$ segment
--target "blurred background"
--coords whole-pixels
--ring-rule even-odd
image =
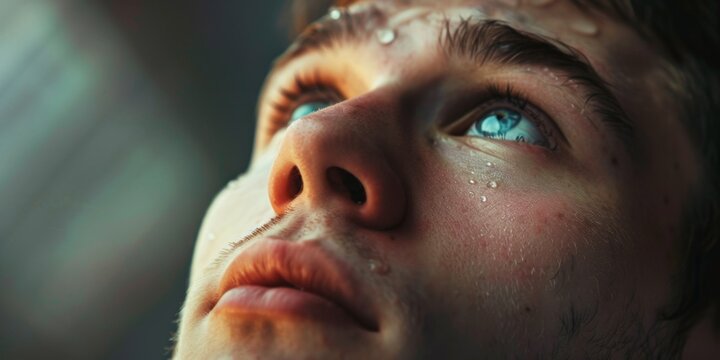
[[[171,2],[134,0],[0,0],[0,359],[52,358],[109,359],[168,358],[176,316],[184,297],[194,239],[205,210],[217,191],[246,168],[253,138],[255,103],[264,77],[274,59],[286,47],[288,28],[280,16],[285,6],[282,1],[176,0]]]

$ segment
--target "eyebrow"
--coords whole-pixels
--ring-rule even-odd
[[[473,21],[464,18],[456,28],[451,29],[449,21],[446,21],[440,40],[449,56],[458,56],[470,58],[479,66],[489,63],[513,66],[536,66],[559,72],[566,77],[563,84],[576,84],[585,91],[584,105],[593,112],[599,115],[600,120],[615,133],[630,150],[632,146],[634,137],[634,126],[611,90],[611,85],[601,78],[584,55],[577,50],[561,42],[544,38],[538,35],[519,31],[506,24],[496,20]]]
[[[479,67],[489,63],[507,66],[534,66],[546,68],[565,76],[563,85],[576,84],[584,94],[584,108],[597,115],[600,120],[624,145],[631,154],[634,142],[634,125],[611,90],[612,86],[602,78],[592,66],[587,58],[578,50],[558,40],[545,38],[539,35],[518,30],[499,20],[487,19],[464,18],[453,28],[450,20],[446,19],[438,40],[447,56],[468,58]],[[385,14],[373,7],[367,11],[350,14],[344,11],[338,20],[327,17],[309,26],[277,61],[274,68],[278,68],[298,57],[309,52],[332,48],[344,44],[360,42],[367,39],[375,33],[367,29],[376,29],[381,27],[368,26],[369,23],[383,24],[387,20]]]
[[[348,12],[347,9],[334,9],[334,11],[339,11],[339,18],[335,19],[329,17],[328,15],[311,24],[302,31],[295,40],[280,58],[275,62],[275,67],[280,67],[296,58],[301,56],[308,52],[331,48],[337,45],[344,43],[358,42],[367,39],[372,32],[367,30],[372,27],[372,24],[378,24],[385,23],[387,19],[385,14],[374,6],[370,6],[368,10],[355,13]]]

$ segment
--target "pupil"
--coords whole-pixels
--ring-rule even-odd
[[[504,109],[496,110],[488,114],[480,121],[475,124],[477,126],[480,133],[484,133],[490,135],[494,135],[507,132],[514,128],[519,123],[521,116],[516,112]]]
[[[495,128],[497,128],[496,132],[500,132],[504,133],[509,131],[515,127],[518,123],[520,119],[520,115],[516,112],[509,110],[498,110],[493,114],[496,125]]]

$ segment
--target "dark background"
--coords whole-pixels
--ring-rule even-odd
[[[280,16],[285,5],[282,1],[177,0],[172,2],[136,0],[0,0],[0,359],[31,358],[105,358],[114,359],[167,358],[175,320],[185,293],[192,248],[203,214],[216,192],[246,168],[252,143],[256,97],[272,60],[286,47],[288,27]]]

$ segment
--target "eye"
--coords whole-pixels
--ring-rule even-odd
[[[329,101],[311,101],[299,104],[292,112],[289,121],[291,123],[305,116],[315,112],[332,105],[333,103]]]
[[[279,88],[266,97],[271,110],[270,115],[260,120],[263,125],[262,135],[268,139],[273,137],[276,132],[301,118],[340,102],[346,99],[335,86],[334,78],[321,76],[321,73],[311,72],[307,73],[302,72],[295,75],[294,81]]]
[[[547,138],[533,121],[529,119],[520,112],[509,108],[500,107],[484,113],[474,122],[466,132],[465,135],[470,136],[483,137],[496,139],[516,141],[549,148],[550,144]]]

